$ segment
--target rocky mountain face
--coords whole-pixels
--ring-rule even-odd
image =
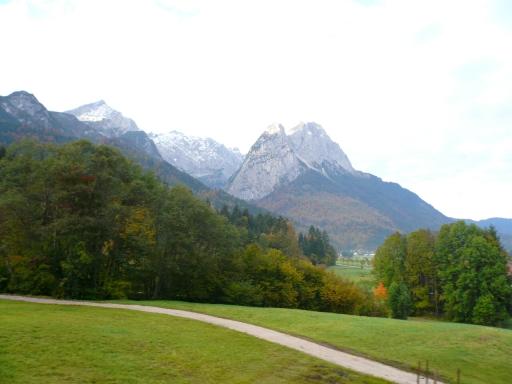
[[[123,116],[122,113],[113,109],[102,100],[100,101],[82,106],[65,112],[74,115],[78,120],[83,122],[90,126],[103,136],[108,137],[116,137],[130,131],[140,131],[140,129],[132,119]]]
[[[289,131],[288,137],[291,147],[299,158],[303,161],[308,164],[309,168],[317,170],[326,176],[334,171],[354,173],[355,171],[346,155],[337,143],[333,142],[322,127],[314,122],[306,123],[301,122]]]
[[[259,199],[267,195],[274,190],[276,186],[287,183],[293,180],[307,169],[307,164],[296,155],[286,134],[283,126],[279,124],[273,124],[268,127],[251,148],[245,159],[243,164],[239,170],[232,176],[228,183],[226,190],[235,196],[247,200],[252,200]]]
[[[7,115],[11,115],[12,116],[11,120],[21,122],[19,123],[45,128],[51,128],[54,124],[54,120],[50,114],[43,105],[39,103],[35,96],[25,91],[13,92],[9,97],[0,97],[0,105]]]
[[[331,140],[322,127],[315,123],[302,123],[291,129],[287,136],[282,125],[275,123],[269,126],[250,149],[241,168],[230,179],[226,190],[235,196],[248,200],[254,200],[263,198],[280,186],[290,183],[300,175],[312,170],[319,172],[328,178],[330,174],[342,174],[355,172],[348,158],[339,146]]]
[[[193,176],[210,187],[215,188],[223,188],[229,178],[241,165],[243,160],[243,156],[237,148],[228,148],[221,144],[210,138],[202,138],[191,136],[187,136],[182,133],[175,131],[164,134],[156,134],[150,133],[149,136],[154,142],[163,158],[171,164]]]
[[[63,113],[48,111],[37,99],[34,95],[24,91],[17,91],[8,96],[0,96],[0,139],[3,143],[7,144],[18,139],[22,134],[36,138],[44,141],[46,137],[51,137],[57,142],[67,141],[87,136],[88,127],[79,121],[73,116]],[[90,137],[92,139],[97,137],[97,133],[92,133]]]
[[[249,151],[240,170],[232,176],[227,187],[228,192],[243,199],[250,200],[267,209],[292,219],[305,232],[310,224],[327,230],[334,245],[341,249],[375,250],[388,235],[396,231],[408,232],[421,228],[430,228],[434,230],[451,220],[413,193],[395,183],[383,182],[380,178],[354,169],[346,155],[337,143],[333,142],[321,126],[315,123],[300,123],[286,134],[284,128],[278,124],[272,124],[260,137]]]
[[[135,148],[145,153],[154,158],[158,159],[163,160],[163,159],[154,142],[148,135],[147,133],[141,130],[142,131],[128,131],[119,136],[119,137],[127,142]]]

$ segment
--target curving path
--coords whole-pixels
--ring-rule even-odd
[[[225,319],[193,312],[147,306],[87,302],[37,298],[21,296],[0,294],[0,299],[12,300],[48,304],[76,305],[134,310],[138,311],[162,314],[197,320],[213,324],[241,332],[300,351],[315,357],[341,366],[362,373],[385,379],[392,382],[402,384],[417,384],[417,375],[367,359],[342,352],[296,337],[262,327],[233,320]],[[426,383],[426,378],[420,377],[420,383]],[[444,384],[438,380],[437,384]]]

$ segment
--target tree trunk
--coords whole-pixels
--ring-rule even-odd
[[[4,252],[2,252],[2,256],[4,257],[6,264],[10,274],[12,283],[15,285],[16,285],[16,280],[13,273],[12,268],[11,266],[8,258]]]
[[[162,273],[160,272],[157,278],[157,279],[151,300],[157,300],[159,292],[161,287],[162,281]]]

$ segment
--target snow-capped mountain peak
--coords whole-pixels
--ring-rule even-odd
[[[113,114],[114,110],[106,104],[104,100],[101,100],[94,103],[89,104],[83,107],[89,107],[91,108],[84,109],[82,113],[76,117],[81,121],[100,121],[106,118],[108,118]]]
[[[267,127],[264,132],[264,133],[269,135],[280,134],[285,133],[284,127],[281,124],[277,123],[273,123]]]
[[[84,105],[75,109],[67,111],[65,112],[77,116],[77,119],[84,122],[97,130],[101,135],[108,137],[115,137],[129,131],[139,131],[140,129],[132,119],[123,116],[121,112],[115,110],[106,104],[104,100],[101,100],[96,102]]]
[[[237,148],[230,149],[211,138],[202,138],[194,136],[189,136],[175,130],[168,133],[159,133],[161,134],[150,133],[149,135],[153,140],[162,156],[165,160],[202,181],[211,187],[218,188],[223,187],[231,175],[239,168],[243,161],[243,157]]]

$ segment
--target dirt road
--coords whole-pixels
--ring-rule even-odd
[[[342,352],[296,337],[262,327],[245,323],[187,311],[147,306],[73,301],[35,298],[22,296],[6,295],[0,294],[0,299],[12,300],[46,304],[75,305],[123,309],[162,314],[206,322],[241,332],[300,351],[315,357],[361,373],[367,374],[401,384],[417,384],[417,375],[367,359]],[[426,383],[426,378],[420,377],[420,383]],[[437,384],[443,384],[439,380]]]

